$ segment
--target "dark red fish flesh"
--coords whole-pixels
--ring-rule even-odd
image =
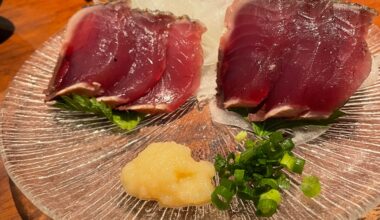
[[[194,94],[199,86],[200,80],[200,73],[203,62],[203,52],[200,43],[202,34],[206,30],[203,26],[196,22],[193,22],[186,18],[183,18],[170,25],[169,39],[166,61],[167,61],[165,73],[157,85],[146,95],[137,100],[129,106],[121,107],[128,109],[152,113],[165,112],[170,112],[176,109],[188,100],[188,98]]]
[[[203,54],[201,44],[201,38],[205,29],[200,23],[191,20],[186,16],[178,18],[169,13],[143,11],[130,8],[128,2],[118,2],[86,8],[73,16],[68,25],[63,47],[58,64],[48,89],[45,92],[47,96],[46,100],[51,100],[62,95],[77,94],[95,97],[115,108],[154,113],[174,111],[195,93],[199,85],[201,69],[203,62]]]
[[[355,92],[370,73],[371,65],[371,55],[367,48],[366,38],[367,32],[375,13],[367,8],[352,4],[337,3],[327,0],[235,0],[228,10],[226,17],[226,23],[228,30],[221,40],[220,57],[218,68],[218,92],[224,107],[249,107],[259,109],[256,113],[249,116],[252,121],[259,121],[273,117],[296,118],[325,118],[330,116],[335,110],[343,105]]]
[[[85,9],[76,14],[69,22],[65,39],[65,45],[58,65],[47,92],[47,99],[49,100],[57,96],[72,93],[93,96],[107,96],[102,98],[105,102],[121,104],[134,100],[146,94],[160,79],[166,67],[166,52],[168,33],[168,25],[175,20],[174,16],[161,13],[150,13],[145,11],[133,10],[125,3],[117,3],[90,7]]]

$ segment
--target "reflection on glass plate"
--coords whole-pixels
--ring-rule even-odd
[[[64,111],[45,105],[43,92],[54,68],[62,41],[62,33],[50,40],[27,61],[15,78],[2,104],[0,120],[0,147],[7,171],[16,184],[28,198],[47,214],[53,218],[88,219],[134,218],[141,219],[192,219],[196,218],[215,219],[229,218],[244,219],[256,219],[253,203],[235,200],[230,211],[223,212],[217,210],[210,205],[177,209],[161,208],[154,202],[143,201],[129,196],[124,192],[119,179],[121,168],[139,152],[151,142],[164,141],[174,141],[192,148],[194,158],[211,160],[217,152],[224,153],[234,150],[233,137],[239,129],[212,122],[208,105],[199,105],[195,100],[191,100],[179,110],[169,115],[156,116],[146,120],[139,129],[130,134],[126,134],[104,119],[90,115]],[[299,177],[292,177],[292,189],[284,193],[284,201],[274,219],[354,219],[380,203],[380,126],[380,80],[376,83],[359,91],[343,109],[347,114],[331,127],[321,136],[305,144],[298,145],[295,151],[297,155],[307,160],[304,173],[319,176],[323,187],[321,196],[315,199],[306,199],[297,187],[300,182]]]

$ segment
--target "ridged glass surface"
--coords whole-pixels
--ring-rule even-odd
[[[27,61],[15,78],[9,89],[1,108],[0,139],[1,152],[9,175],[26,196],[49,216],[59,219],[219,219],[227,218],[240,219],[256,219],[253,203],[234,200],[231,211],[222,212],[217,210],[210,205],[177,209],[161,208],[154,202],[143,201],[129,196],[124,192],[119,179],[121,168],[149,143],[161,141],[174,141],[191,147],[195,158],[211,160],[217,152],[225,153],[234,150],[233,136],[237,133],[238,129],[212,122],[207,104],[199,104],[195,100],[191,100],[179,110],[169,115],[152,117],[144,121],[139,129],[130,134],[126,134],[104,119],[91,115],[60,110],[45,104],[43,92],[47,85],[55,66],[62,40],[61,33],[50,40]],[[318,175],[322,184],[322,195],[314,199],[306,199],[299,190],[300,178],[291,176],[292,188],[284,193],[284,198],[278,213],[272,219],[354,219],[361,216],[380,202],[380,80],[373,85],[359,91],[346,105],[343,109],[347,114],[321,136],[308,143],[297,146],[295,150],[297,156],[305,158],[307,162],[304,173]]]

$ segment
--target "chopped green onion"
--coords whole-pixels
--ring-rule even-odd
[[[232,192],[224,186],[221,185],[216,187],[211,196],[211,200],[212,202],[217,208],[221,210],[225,210],[229,208],[229,205],[233,197],[234,193]]]
[[[245,170],[240,169],[236,169],[234,172],[234,174],[235,182],[241,184],[239,183],[243,183],[244,178]]]
[[[283,150],[287,151],[291,151],[294,147],[295,146],[292,140],[293,139],[285,139],[281,144],[280,142],[280,146],[281,146]]]
[[[257,205],[257,213],[259,216],[268,217],[272,216],[276,211],[277,209],[278,203],[275,201],[271,199],[260,199]]]
[[[283,134],[280,132],[275,132],[271,134],[270,133],[269,140],[272,142],[270,143],[277,144],[278,144],[284,140]]]
[[[228,208],[233,196],[236,196],[241,199],[254,201],[257,210],[257,214],[265,217],[269,217],[275,213],[282,199],[280,190],[290,189],[290,182],[283,171],[284,168],[292,172],[301,174],[305,164],[305,160],[297,157],[291,152],[294,147],[294,143],[291,139],[287,138],[280,132],[270,131],[266,130],[265,122],[255,125],[253,123],[254,132],[260,138],[255,140],[247,139],[248,134],[244,131],[239,133],[235,138],[239,143],[243,141],[246,149],[240,153],[231,153],[225,158],[219,155],[216,156],[214,165],[218,174],[221,179],[219,185],[212,194],[212,201],[217,208],[224,210]]]
[[[268,141],[264,141],[261,146],[262,151],[268,156],[269,156],[273,155],[276,151],[274,147],[274,144],[272,142]]]
[[[305,163],[305,160],[300,158],[296,158],[295,161],[293,168],[291,171],[296,172],[294,173],[302,174]]]
[[[254,133],[260,137],[267,137],[273,132],[266,130],[265,121],[261,123],[253,123],[252,126]]]
[[[247,139],[248,135],[249,134],[245,131],[242,131],[238,133],[235,137],[235,141],[239,143],[240,142],[242,142]]]
[[[274,201],[279,205],[281,203],[282,199],[281,195],[279,191],[275,189],[272,189],[267,192],[260,195],[260,200],[267,199],[273,200]]]
[[[260,158],[257,160],[259,164],[264,165],[268,164],[267,163],[267,159],[263,158]]]
[[[266,166],[265,178],[266,177],[271,177],[274,173],[275,170],[274,170],[273,166],[269,165],[270,166]]]
[[[249,139],[249,141],[248,139],[245,143],[245,147],[248,149],[249,148],[253,148],[255,146],[255,142],[254,141]]]
[[[220,181],[220,186],[224,186],[227,189],[232,192],[233,192],[237,191],[235,189],[235,185],[233,181],[226,178],[222,178]]]
[[[226,167],[227,163],[225,159],[220,155],[218,154],[215,158],[214,165],[215,169],[217,172],[221,172],[223,168],[224,169]]]
[[[262,178],[259,182],[259,184],[257,185],[262,186],[268,186],[272,189],[279,189],[279,187],[278,183],[275,179],[269,178]]]
[[[251,187],[248,185],[242,185],[244,186],[240,186],[239,190],[237,192],[237,196],[242,199],[245,200],[253,200],[255,197],[255,192],[252,187]]]
[[[316,176],[307,176],[303,178],[301,185],[301,189],[306,196],[311,198],[319,195],[321,190],[321,186],[319,180]]]
[[[280,164],[287,168],[290,171],[300,174],[302,174],[303,168],[304,168],[305,160],[302,159],[294,156],[292,156],[287,152],[286,152],[280,162]]]
[[[252,175],[253,179],[256,179],[254,180],[260,181],[263,177],[264,176],[257,173],[253,173]]]
[[[239,163],[240,161],[240,157],[241,153],[236,153],[235,158],[235,163]]]
[[[289,189],[290,187],[290,182],[284,174],[282,174],[277,180],[279,188],[284,189]]]
[[[255,153],[255,149],[254,148],[250,148],[240,154],[240,162],[243,163],[247,162],[253,157]]]
[[[295,162],[296,159],[287,152],[286,152],[280,162],[280,164],[287,168],[290,171],[292,171],[294,166]]]

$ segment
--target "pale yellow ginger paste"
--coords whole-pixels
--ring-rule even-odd
[[[214,189],[212,179],[215,175],[215,170],[212,163],[205,161],[195,161],[191,155],[191,151],[188,147],[172,142],[164,142],[160,143],[155,143],[151,144],[134,159],[130,162],[122,169],[121,180],[125,189],[128,194],[144,200],[153,200],[158,201],[161,206],[168,207],[181,207],[189,205],[200,205],[210,202],[211,194]]]

